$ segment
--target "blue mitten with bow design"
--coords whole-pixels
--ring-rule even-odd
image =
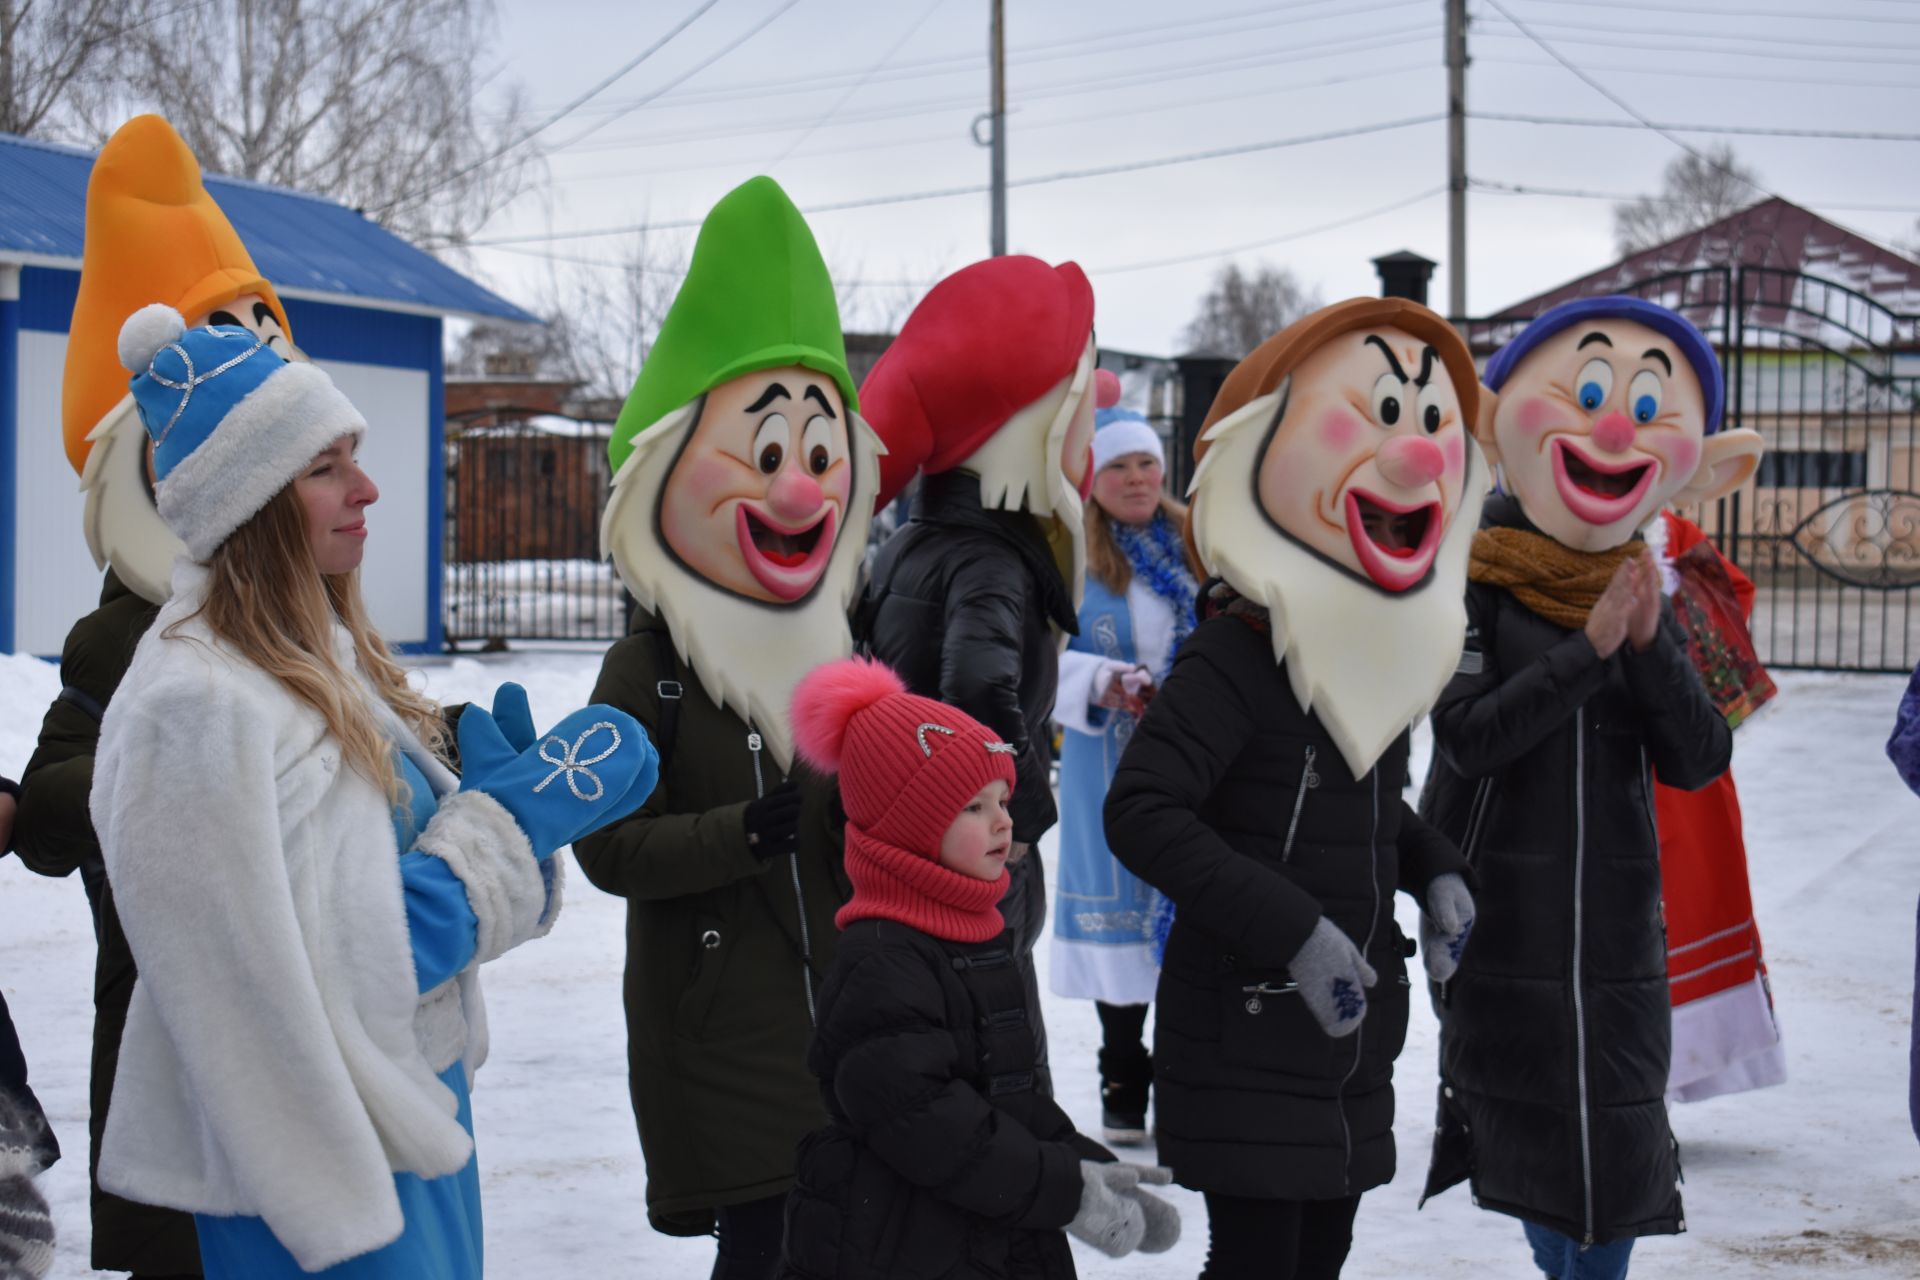
[[[471,705],[459,718],[458,733],[462,770],[460,791],[481,791],[505,808],[528,839],[537,857],[545,859],[559,848],[640,808],[657,782],[658,756],[641,725],[629,715],[604,704],[593,704],[566,717],[547,734],[533,742],[524,689],[508,683],[497,693],[493,713]]]

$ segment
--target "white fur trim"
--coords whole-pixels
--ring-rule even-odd
[[[1093,465],[1096,472],[1117,458],[1134,453],[1146,453],[1165,466],[1164,446],[1157,432],[1146,422],[1133,419],[1120,419],[1094,431],[1092,447]]]
[[[236,404],[204,443],[187,455],[157,486],[159,512],[197,561],[205,562],[226,538],[265,507],[314,457],[344,435],[363,439],[368,423],[320,368],[311,364],[287,364]]]
[[[528,840],[505,808],[483,792],[467,791],[445,798],[415,844],[417,850],[442,859],[464,886],[477,921],[476,963],[490,962],[521,943],[549,932],[559,909],[558,870],[552,871],[553,891],[549,892],[549,869],[555,860],[537,861]]]
[[[117,352],[122,366],[129,372],[136,375],[145,373],[160,350],[180,339],[186,330],[185,320],[176,309],[163,303],[156,302],[140,308],[125,321],[118,337]]]

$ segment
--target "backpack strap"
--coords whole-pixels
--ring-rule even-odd
[[[105,709],[100,702],[75,686],[67,685],[62,688],[55,700],[70,704],[97,723],[103,721]]]
[[[664,778],[667,774],[670,755],[676,738],[684,687],[678,679],[678,658],[670,636],[663,630],[651,630],[658,668],[667,675],[656,682],[656,693],[660,701],[660,718],[653,744],[659,760],[659,777]]]

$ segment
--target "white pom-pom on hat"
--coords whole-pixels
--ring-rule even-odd
[[[136,375],[146,372],[157,353],[183,336],[186,326],[183,317],[176,309],[163,303],[153,303],[143,307],[128,318],[121,329],[118,341],[118,354],[124,368]]]

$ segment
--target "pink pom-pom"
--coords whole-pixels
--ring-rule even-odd
[[[1117,375],[1107,369],[1098,369],[1094,375],[1096,408],[1103,409],[1111,408],[1118,404],[1122,395],[1122,387]]]
[[[908,692],[900,678],[887,665],[872,659],[852,658],[824,664],[806,675],[797,685],[792,696],[791,713],[795,744],[801,757],[821,772],[834,773],[840,769],[845,737],[850,720],[857,713],[886,698]]]

